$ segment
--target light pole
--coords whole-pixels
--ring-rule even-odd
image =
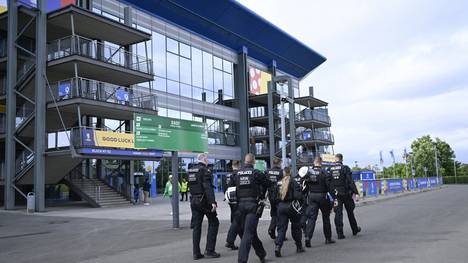
[[[435,163],[436,175],[438,181],[439,179],[438,163],[438,158],[436,144],[434,143],[433,145],[435,157]]]
[[[454,172],[455,180],[455,184],[457,184],[457,171],[456,164],[456,160],[455,159],[453,160],[454,164]]]

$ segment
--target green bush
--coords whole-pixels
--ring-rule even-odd
[[[443,179],[443,183],[446,184],[456,184],[454,183],[461,184],[468,184],[468,176],[457,176],[455,181],[455,176],[444,176]]]

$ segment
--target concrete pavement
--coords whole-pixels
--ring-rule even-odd
[[[356,209],[358,220],[364,231],[356,237],[352,237],[347,221],[345,225],[347,239],[338,241],[335,245],[325,245],[320,222],[317,228],[312,243],[313,247],[303,254],[296,255],[293,242],[287,242],[284,247],[283,258],[277,260],[273,255],[274,243],[266,234],[267,222],[263,220],[259,225],[259,232],[269,256],[269,262],[418,262],[465,262],[468,257],[466,246],[468,242],[468,206],[463,204],[468,196],[468,186],[449,186],[438,190],[396,198],[382,202],[370,202]],[[188,226],[189,222],[183,216],[181,222],[182,228],[178,230],[171,230],[171,221],[163,219],[141,220],[122,219],[116,211],[108,211],[106,217],[101,219],[70,216],[28,216],[12,212],[0,212],[0,259],[9,259],[5,262],[128,262],[191,262],[191,232]],[[236,262],[237,253],[223,248],[229,222],[222,218],[217,248],[223,257],[215,260],[204,260],[200,262]],[[259,262],[253,253],[250,262]],[[141,210],[138,206],[131,214],[136,214]],[[74,210],[60,210],[70,213]],[[265,212],[264,219],[269,218]],[[109,215],[116,216],[110,220]]]

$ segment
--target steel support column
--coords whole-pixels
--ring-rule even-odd
[[[241,52],[238,56],[236,89],[237,93],[237,97],[239,102],[240,118],[239,133],[240,139],[239,139],[241,151],[241,155],[240,159],[243,163],[245,155],[250,152],[249,129],[249,107],[248,74],[248,66],[247,55],[248,51],[246,47],[243,47]]]
[[[16,1],[8,1],[8,21],[7,44],[7,79],[6,102],[6,124],[5,157],[5,176],[4,199],[4,203],[5,209],[14,209],[15,205],[15,191],[13,187],[14,186],[16,153],[16,144],[14,139],[16,123],[16,98],[15,89],[17,74],[17,51],[15,45],[15,41],[17,33],[17,18],[18,10]]]
[[[47,4],[47,0],[38,0],[37,5],[38,11],[36,21],[36,63],[35,94],[35,136],[34,140],[35,152],[34,179],[34,189],[36,200],[35,208],[37,212],[43,212],[45,209],[45,164],[46,134],[45,130],[46,122],[46,85],[45,81],[46,59],[46,22],[47,16],[46,12]]]
[[[297,169],[296,163],[297,159],[296,136],[295,115],[295,103],[290,103],[289,106],[289,113],[290,135],[290,144],[291,166],[291,175],[296,177]],[[292,81],[293,80],[289,79],[288,84],[288,90],[289,96],[290,98],[294,98],[294,89],[292,85]]]
[[[275,131],[274,126],[274,122],[273,101],[273,93],[274,89],[273,87],[274,83],[270,80],[268,83],[268,126],[269,146],[269,161],[270,159],[269,167],[271,168],[273,164],[273,162],[275,155],[276,150],[275,149],[275,143],[274,133]]]
[[[179,164],[178,159],[178,154],[176,151],[172,151],[171,157],[172,173],[172,201],[171,199],[172,206],[173,224],[173,228],[179,228],[179,204],[178,183],[178,168]]]

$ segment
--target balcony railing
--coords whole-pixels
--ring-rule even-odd
[[[61,101],[74,98],[84,98],[99,101],[124,105],[145,109],[157,110],[157,102],[156,95],[146,91],[125,88],[112,84],[89,79],[83,78],[72,78],[57,82],[51,85],[52,93],[57,101]],[[49,102],[53,101],[52,96],[48,92],[48,100]]]
[[[330,118],[326,113],[320,112],[316,110],[306,109],[302,110],[304,111],[299,112],[296,116],[296,121],[300,121],[311,120],[319,121],[324,123],[331,124],[331,122]]]
[[[296,140],[304,141],[311,140],[316,140],[323,141],[331,143],[334,143],[334,138],[332,134],[330,132],[326,131],[316,131],[312,132],[311,130],[306,130],[296,134]]]
[[[6,77],[2,77],[4,78],[0,78],[0,96],[5,95],[6,93],[7,82],[6,81]]]
[[[2,113],[0,113],[0,134],[5,134],[6,132],[6,114]]]
[[[55,40],[48,45],[48,61],[57,59],[73,55],[78,55],[86,57],[119,66],[129,69],[149,74],[153,74],[152,63],[151,59],[126,51],[123,47],[119,47],[108,44],[76,35],[74,36],[70,36]]]

